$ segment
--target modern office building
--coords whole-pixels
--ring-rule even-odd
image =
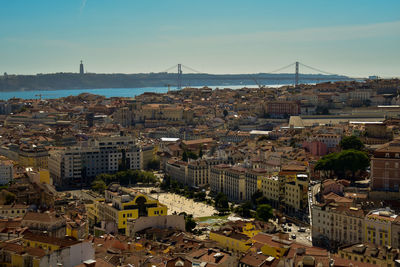
[[[104,137],[90,140],[87,144],[62,150],[50,151],[49,168],[55,186],[60,187],[75,187],[89,184],[93,178],[102,173],[114,173],[118,171],[127,169],[140,170],[143,164],[143,154],[140,146],[136,144],[135,140],[131,137],[127,136],[116,136],[112,137]]]

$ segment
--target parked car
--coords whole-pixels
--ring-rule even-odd
[[[296,235],[294,234],[292,234],[291,237],[292,239],[296,239]]]

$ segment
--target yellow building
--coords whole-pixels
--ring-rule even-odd
[[[103,220],[115,222],[120,232],[125,233],[128,219],[134,219],[143,216],[160,216],[167,215],[167,207],[155,199],[128,188],[124,188],[116,184],[112,184],[105,192],[105,202],[96,202],[93,208],[98,209],[89,216],[97,216],[96,220],[99,221]]]
[[[140,165],[141,163],[140,169],[147,169],[148,167],[149,162],[151,162],[154,158],[154,154],[155,150],[153,145],[148,145],[144,146],[141,146],[140,153]]]
[[[245,175],[246,193],[246,198],[247,200],[251,200],[252,195],[258,190],[262,190],[262,181],[268,174],[267,170],[260,168],[255,168],[247,171]]]
[[[214,231],[210,232],[209,238],[217,242],[223,247],[235,252],[246,252],[250,247],[252,243],[250,239],[257,235],[263,230],[262,225],[251,222],[241,221],[237,221],[225,224],[227,229],[223,228],[218,231]]]
[[[365,228],[364,232],[365,236],[364,240],[368,243],[373,244],[380,246],[392,246],[392,233],[391,235],[392,222],[399,216],[395,214],[392,210],[388,209],[378,209],[369,212],[365,218],[364,223]]]
[[[33,168],[26,168],[27,174],[31,182],[42,183],[48,184],[52,185],[52,181],[50,177],[50,173],[49,170],[45,169],[33,170]]]
[[[21,267],[26,266],[39,267],[41,259],[46,255],[45,251],[35,248],[28,248],[23,246],[19,244],[2,242],[0,244],[0,252],[2,256],[0,262],[0,266],[10,266]]]
[[[251,222],[246,222],[244,226],[243,226],[241,230],[243,234],[247,235],[248,237],[252,237],[256,235],[261,232],[262,229],[257,229],[257,227]]]
[[[40,235],[25,232],[21,239],[8,240],[7,242],[0,242],[0,266],[4,266],[23,267],[27,266],[36,267],[61,266],[76,266],[83,263],[83,262],[94,258],[94,246],[89,242],[79,241],[68,238],[56,238],[41,234]]]
[[[25,234],[22,240],[25,247],[36,248],[40,248],[49,251],[54,251],[59,249],[67,244],[61,244],[60,240],[64,241],[71,245],[77,243],[77,241],[73,240],[69,240],[70,242],[66,240],[47,236],[43,236],[35,234]]]
[[[183,107],[181,106],[162,104],[148,104],[143,106],[139,113],[141,118],[149,120],[160,120],[181,121],[183,118]]]
[[[51,184],[50,175],[49,170],[45,169],[40,169],[39,172],[39,182],[42,183]]]
[[[47,169],[48,167],[48,159],[49,155],[47,150],[43,147],[31,146],[33,147],[21,147],[18,153],[18,161],[21,166],[28,167],[40,168]]]
[[[307,196],[308,188],[308,176],[305,174],[297,174],[294,179],[290,178],[291,181],[284,184],[284,197],[283,201],[286,207],[287,211],[297,212],[302,210],[307,207],[308,203],[308,194]]]
[[[261,181],[261,190],[264,196],[271,201],[273,207],[277,208],[280,206],[288,211],[293,212],[303,211],[302,210],[307,207],[308,203],[308,174],[298,174],[294,171],[286,171],[281,173],[277,176],[263,177]]]
[[[276,208],[279,206],[280,192],[280,182],[278,177],[276,176],[272,176],[268,177],[264,177],[261,182],[261,190],[264,196],[269,200],[270,200],[273,207]]]
[[[211,231],[209,235],[210,239],[215,241],[222,247],[234,252],[244,252],[248,251],[252,244],[251,239],[250,237],[245,234],[227,230],[221,230],[217,231]]]
[[[287,240],[282,239],[277,236],[269,235],[264,233],[260,233],[258,234],[252,238],[252,242],[254,243],[258,243],[262,245],[260,249],[263,254],[277,258],[280,258],[284,256],[290,248],[290,246],[292,242]]]
[[[70,221],[72,222],[67,222],[66,227],[66,235],[72,237],[73,237],[78,240],[87,238],[89,232],[88,223],[84,221],[79,222],[79,223],[75,221]]]

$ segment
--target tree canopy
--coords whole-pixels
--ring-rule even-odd
[[[342,178],[353,178],[354,180],[355,174],[359,171],[364,171],[370,164],[369,158],[365,152],[351,149],[350,150],[346,150],[336,153],[332,153],[325,156],[320,159],[315,166],[315,170],[326,171],[331,175],[334,174]],[[348,175],[351,174],[351,176]]]
[[[160,160],[156,158],[153,158],[152,160],[148,162],[147,167],[147,169],[152,170],[159,170],[160,168]]]
[[[140,183],[154,183],[158,180],[157,179],[153,173],[151,172],[135,170],[128,170],[124,171],[120,171],[114,174],[101,174],[96,177],[95,181],[101,180],[107,185],[113,182],[117,182],[122,185],[126,185]]]
[[[193,215],[191,214],[188,215],[186,212],[182,212],[178,215],[184,216],[185,220],[185,230],[188,232],[193,232],[193,230],[197,225],[196,221],[193,219]]]
[[[98,179],[92,182],[92,188],[93,190],[98,192],[100,193],[104,193],[104,192],[107,187],[106,183],[102,180],[100,179]]]
[[[271,206],[267,204],[261,204],[263,205],[259,205],[256,211],[256,218],[259,220],[267,222],[270,218],[273,218],[273,210]]]
[[[215,198],[215,208],[219,211],[220,211],[224,212],[229,210],[229,202],[227,196],[221,192],[220,193],[219,192]]]
[[[251,202],[254,206],[257,205],[257,199],[261,198],[263,195],[263,193],[259,190],[257,190],[251,197]]]
[[[251,217],[251,213],[252,205],[250,201],[247,201],[241,204],[236,208],[235,207],[235,212],[242,217],[247,218]]]
[[[343,150],[347,150],[351,149],[358,150],[362,150],[364,149],[364,145],[361,140],[357,137],[353,135],[351,136],[345,136],[340,142],[340,144],[339,144],[342,149]]]

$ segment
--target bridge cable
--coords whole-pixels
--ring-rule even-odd
[[[206,74],[204,72],[198,71],[192,68],[182,64],[183,67],[187,69],[196,73],[202,74]]]
[[[169,68],[162,72],[168,72],[173,69],[176,69],[177,68],[177,64]]]
[[[338,74],[327,72],[320,69],[309,66],[299,62],[299,64],[303,66],[304,67],[308,68],[312,70],[317,71],[323,74],[332,75],[338,75]]]
[[[272,71],[264,73],[266,74],[270,74],[281,71],[281,70],[285,69],[294,65],[296,63],[292,63],[288,65]]]

